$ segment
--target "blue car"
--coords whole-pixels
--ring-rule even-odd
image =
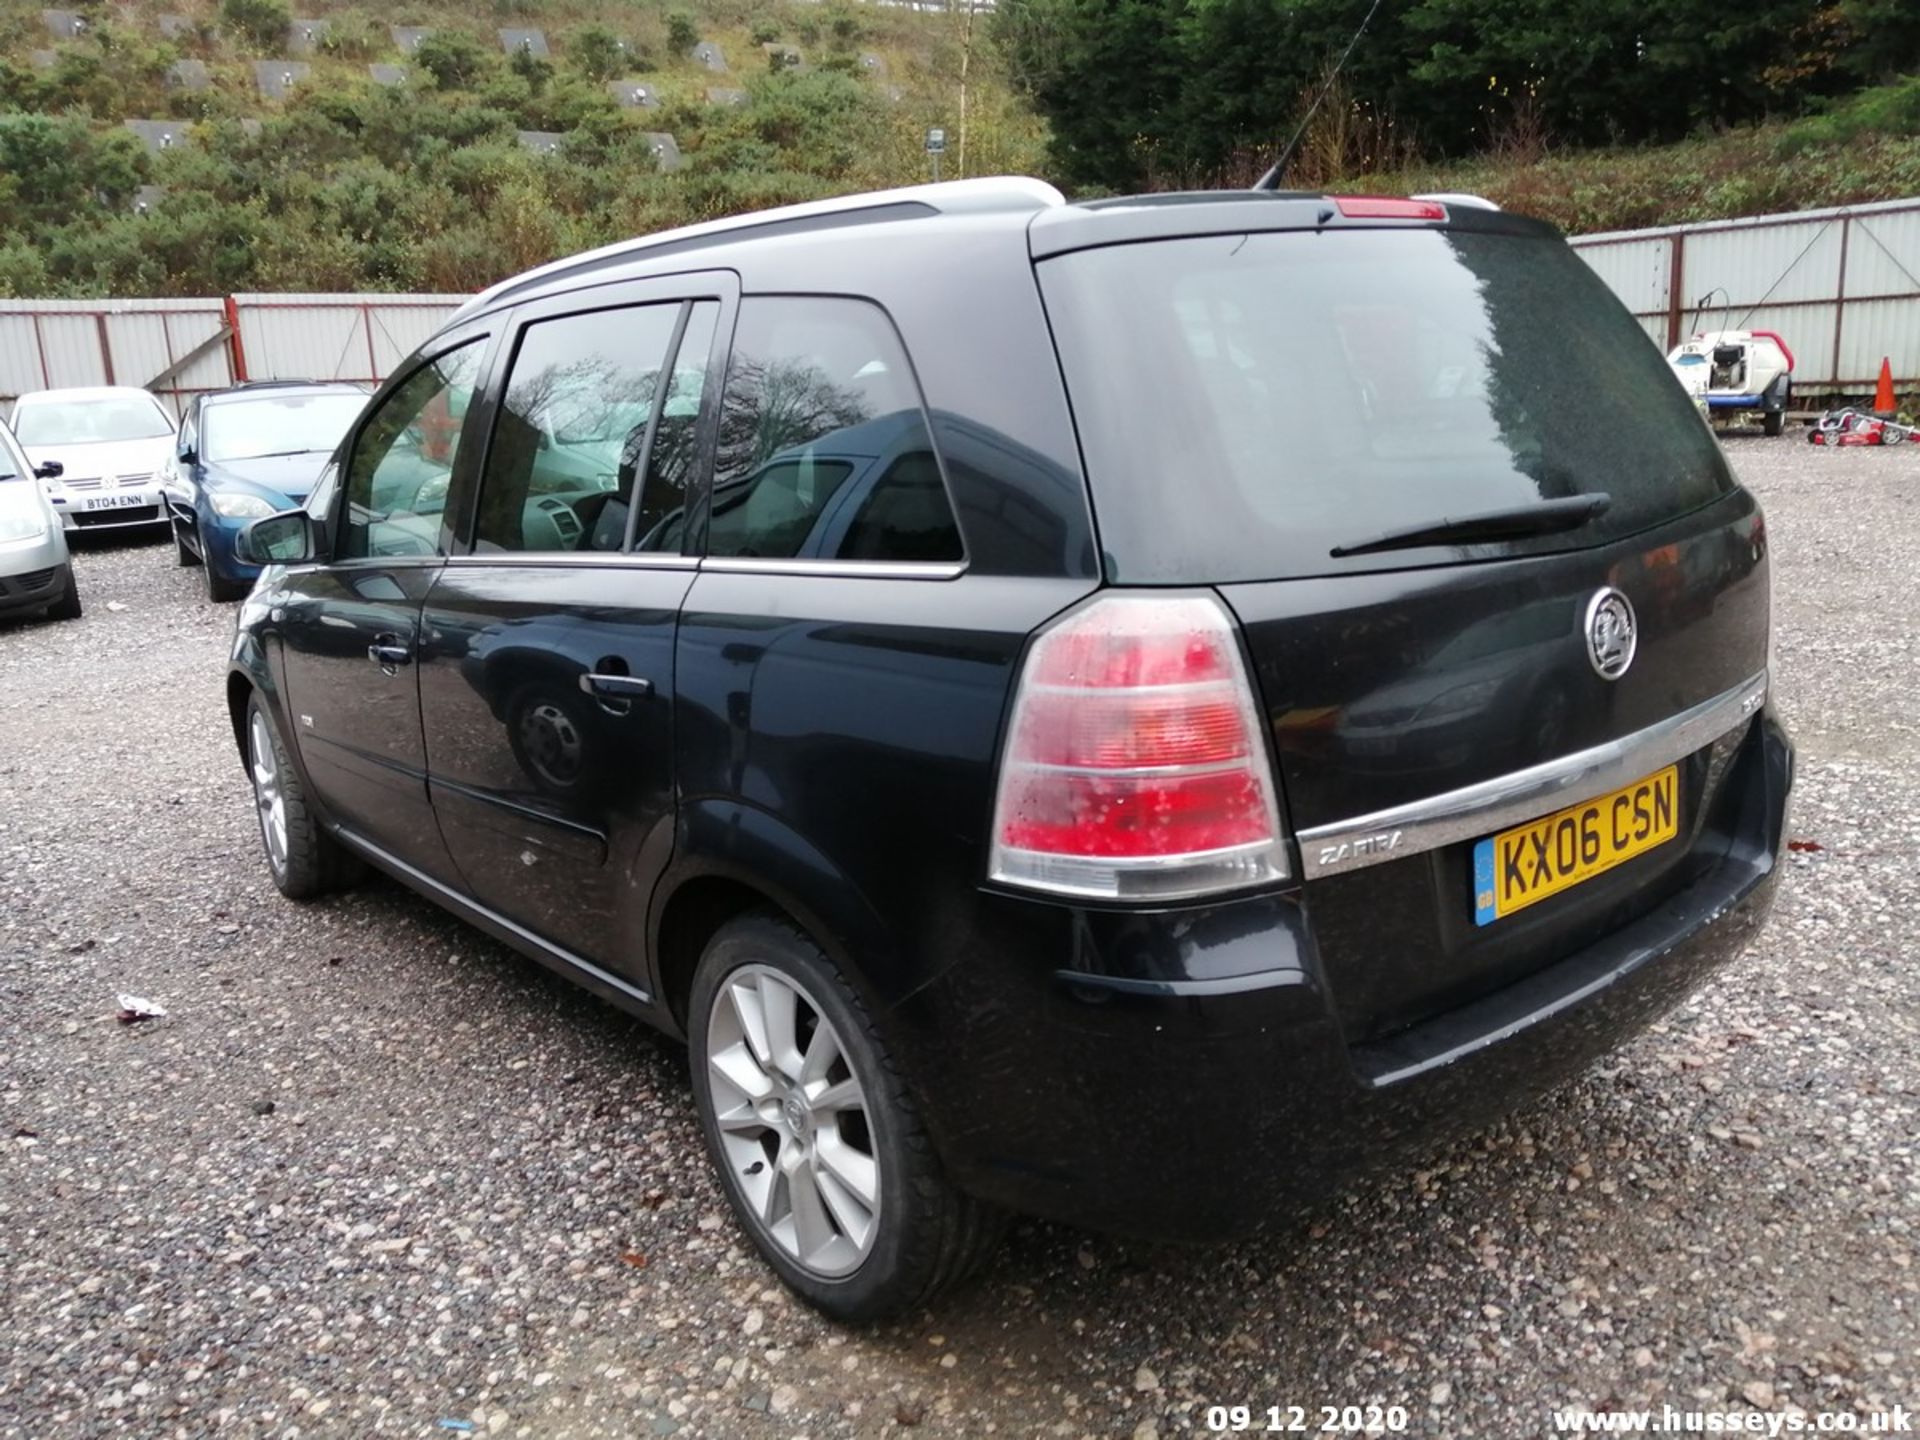
[[[208,596],[216,603],[240,599],[249,591],[259,569],[238,559],[234,538],[253,520],[303,504],[338,444],[368,398],[363,387],[345,382],[257,382],[196,398],[181,423],[175,455],[167,465],[163,483],[180,565],[204,567]]]

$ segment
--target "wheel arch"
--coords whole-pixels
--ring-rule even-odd
[[[244,764],[247,757],[246,718],[249,700],[258,688],[254,680],[245,670],[229,669],[226,679],[226,697],[232,731],[237,749]]]
[[[684,1035],[694,972],[712,934],[734,917],[759,910],[777,913],[803,930],[821,949],[879,1018],[893,997],[885,981],[895,949],[883,921],[853,883],[825,855],[773,815],[739,801],[682,802],[675,860],[655,891],[649,943],[658,1000],[675,1027]]]

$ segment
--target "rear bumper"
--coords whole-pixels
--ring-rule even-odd
[[[913,1031],[908,1053],[938,1056],[918,1078],[934,1131],[956,1180],[977,1194],[1011,1208],[1102,1229],[1167,1239],[1216,1240],[1249,1230],[1275,1211],[1331,1192],[1347,1175],[1431,1149],[1449,1136],[1484,1124],[1581,1070],[1687,996],[1754,939],[1774,899],[1793,764],[1791,742],[1770,714],[1763,714],[1741,751],[1737,816],[1719,841],[1723,852],[1695,883],[1629,924],[1519,982],[1373,1043],[1349,1045],[1320,972],[1309,908],[1298,896],[1263,896],[1200,911],[1123,915],[1074,912],[1057,970],[1022,977],[1016,966],[987,958],[995,936],[983,934],[980,966],[960,965],[896,1009],[895,1021]],[[1145,978],[1139,972],[1163,967],[1155,957],[1173,958],[1190,978]]]

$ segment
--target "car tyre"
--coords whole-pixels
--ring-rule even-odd
[[[812,1306],[840,1322],[868,1323],[914,1308],[973,1272],[995,1252],[1005,1225],[1001,1213],[962,1193],[946,1178],[913,1096],[857,994],[811,939],[782,918],[755,914],[730,921],[711,938],[695,973],[689,1010],[694,1090],[706,1143],[740,1223],[782,1280]]]
[[[350,886],[364,875],[364,865],[321,828],[308,803],[300,778],[292,765],[271,714],[256,692],[249,700],[246,713],[246,757],[263,846],[274,883],[286,897],[297,900],[310,899]]]
[[[69,563],[67,570],[64,590],[60,598],[49,605],[46,613],[50,620],[70,620],[82,618],[83,609],[77,586],[77,579]]]
[[[1785,414],[1781,411],[1769,411],[1764,413],[1763,420],[1763,430],[1765,435],[1769,437],[1778,437],[1783,433],[1785,424]]]
[[[201,558],[184,541],[177,520],[172,531],[176,547],[176,562],[179,567],[188,568],[202,564]]]
[[[221,575],[216,565],[208,562],[204,567],[207,595],[213,603],[226,603],[244,599],[253,586],[251,580],[234,580]]]

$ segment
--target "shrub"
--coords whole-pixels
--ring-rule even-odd
[[[421,41],[414,55],[415,65],[433,77],[440,89],[469,88],[490,69],[491,57],[476,37],[463,31],[436,30]]]
[[[835,49],[851,50],[866,36],[866,26],[862,18],[853,9],[835,6],[828,14],[828,32]]]
[[[700,37],[697,25],[692,15],[687,10],[677,9],[667,15],[667,33],[669,45],[676,54],[683,55],[699,43]]]
[[[390,41],[385,29],[366,13],[356,10],[335,13],[330,19],[328,31],[322,42],[322,49],[328,54],[342,59],[365,60],[387,52]]]
[[[283,44],[291,19],[291,10],[284,0],[221,0],[220,15],[223,25],[264,48],[277,49]]]
[[[617,78],[627,73],[633,62],[627,47],[613,31],[602,26],[588,25],[574,32],[567,40],[565,54],[572,67],[591,79],[604,81]]]
[[[765,18],[755,22],[750,33],[753,43],[760,45],[777,41],[782,37],[783,27],[776,21],[770,18]]]
[[[521,48],[513,53],[510,63],[511,70],[526,82],[532,92],[538,95],[552,77],[553,68],[549,62],[534,54],[530,49]]]

